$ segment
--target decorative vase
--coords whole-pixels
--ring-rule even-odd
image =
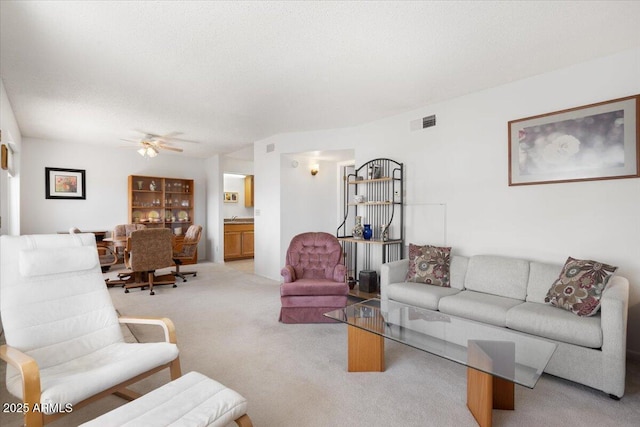
[[[143,182],[144,181],[137,181],[137,184],[138,190],[142,190]]]
[[[364,227],[363,232],[363,236],[365,240],[370,240],[371,238],[373,233],[370,224],[365,224]]]
[[[355,225],[353,229],[352,230],[352,234],[353,238],[359,239],[363,238],[363,233],[362,216],[356,216],[355,219]]]
[[[380,240],[385,242],[389,240],[389,224],[380,226]]]

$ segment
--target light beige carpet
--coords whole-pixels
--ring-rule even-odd
[[[285,325],[278,322],[279,302],[279,283],[242,272],[220,264],[205,263],[194,266],[200,273],[185,283],[178,281],[178,288],[164,286],[156,288],[156,295],[150,296],[148,291],[133,290],[127,295],[119,288],[109,289],[115,305],[123,315],[168,316],[176,325],[183,372],[196,370],[236,390],[249,400],[249,413],[256,427],[415,426],[477,426],[466,407],[466,367],[386,340],[386,373],[346,373],[346,327],[340,324]],[[626,396],[620,401],[614,401],[603,393],[545,374],[533,390],[516,385],[516,411],[494,411],[494,426],[633,426],[640,425],[640,364],[628,363]],[[56,426],[74,426],[124,403],[119,398],[109,397],[79,410],[51,425]],[[160,373],[136,385],[136,390],[146,392],[168,381],[168,373]],[[132,328],[132,335],[142,341],[160,338],[160,333],[144,327]],[[0,414],[2,426],[20,426],[20,417],[9,414]],[[3,383],[0,398],[1,402],[16,402],[7,394]],[[4,380],[4,364],[0,373]]]

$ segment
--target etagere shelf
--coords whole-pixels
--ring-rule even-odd
[[[378,271],[381,264],[403,258],[404,247],[404,210],[403,164],[390,159],[380,158],[366,162],[346,177],[346,183],[343,193],[344,219],[337,229],[337,238],[342,243],[347,271],[347,280],[358,280],[358,272],[364,270],[373,270]],[[371,235],[364,235],[358,224],[370,226]]]

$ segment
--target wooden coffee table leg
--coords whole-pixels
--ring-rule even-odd
[[[476,420],[481,427],[490,427],[492,423],[492,409],[514,410],[515,383],[467,366],[467,405]],[[483,341],[469,341],[468,350],[468,363],[491,370],[494,360],[490,350],[494,350],[499,346],[506,347],[507,351],[514,349],[512,343],[501,343],[491,342],[490,346],[483,348]]]
[[[348,372],[382,372],[385,370],[384,361],[384,337],[364,330],[360,328],[349,325],[348,328]]]
[[[467,405],[476,420],[481,427],[490,427],[492,424],[492,409],[514,410],[514,383],[468,367],[467,370]]]

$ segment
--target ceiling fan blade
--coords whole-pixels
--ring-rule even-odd
[[[179,135],[180,135],[184,132],[173,131],[163,135],[157,135],[158,139],[173,139]]]
[[[120,140],[128,142],[136,143],[140,143],[142,141],[138,140],[128,139],[121,138]]]
[[[192,144],[200,144],[200,142],[191,140],[191,139],[173,138],[165,138],[168,139],[170,141],[187,142],[191,143]],[[162,139],[161,137],[160,139]]]
[[[148,137],[152,138],[156,138],[162,136],[154,133],[150,132],[149,132],[139,129],[132,129],[136,132],[141,133]]]
[[[156,145],[157,148],[173,151],[178,152],[183,152],[183,149],[179,148],[171,147],[163,145]]]
[[[175,141],[190,143],[198,144],[200,142],[193,140],[178,138],[177,136],[183,134],[185,132],[176,131],[170,132],[166,134],[162,135],[156,133],[150,132],[145,131],[141,129],[132,129],[136,132],[140,133],[144,135],[143,139],[148,139],[158,141],[162,141],[166,142]]]

